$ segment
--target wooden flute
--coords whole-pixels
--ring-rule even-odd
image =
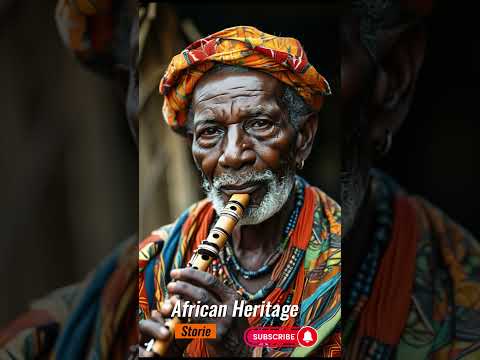
[[[206,272],[212,260],[218,257],[220,252],[228,238],[232,233],[235,226],[243,216],[246,208],[250,199],[250,194],[233,194],[226,205],[219,214],[219,218],[211,230],[207,238],[203,240],[199,247],[194,253],[187,266]],[[166,319],[165,325],[168,329],[170,334],[168,341],[162,341],[156,340],[151,347],[151,351],[161,356],[165,355],[173,338],[176,325],[180,323],[178,317]]]

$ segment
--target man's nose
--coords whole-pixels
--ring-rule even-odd
[[[237,124],[229,127],[227,131],[227,135],[224,143],[223,152],[219,159],[219,164],[224,168],[239,169],[246,165],[253,165],[256,159],[256,155],[252,148],[241,127]]]

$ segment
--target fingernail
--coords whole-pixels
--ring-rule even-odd
[[[178,276],[179,271],[176,269],[172,269],[170,273],[171,277],[175,277]]]
[[[169,335],[169,331],[164,327],[163,326],[160,330],[161,334],[165,336]]]
[[[170,282],[167,286],[167,287],[169,290],[173,290],[175,288],[175,284],[174,282]]]

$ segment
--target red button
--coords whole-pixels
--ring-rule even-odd
[[[251,347],[267,347],[271,348],[284,347],[298,347],[297,334],[300,328],[298,327],[251,327],[244,332],[244,342]]]
[[[299,330],[297,335],[299,344],[304,347],[310,347],[314,345],[317,341],[318,336],[316,330],[313,328],[309,326],[304,326]]]

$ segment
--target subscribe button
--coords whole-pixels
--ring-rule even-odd
[[[244,334],[244,342],[251,347],[268,347],[272,348],[279,347],[298,347],[296,346],[308,347],[313,346],[317,341],[317,333],[315,329],[306,325],[305,327],[253,327],[246,330]]]

